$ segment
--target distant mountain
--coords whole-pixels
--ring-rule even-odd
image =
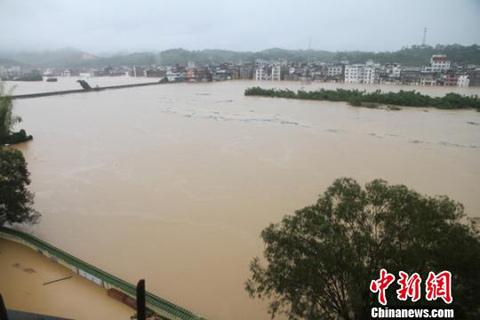
[[[17,61],[27,66],[34,67],[80,67],[99,59],[95,56],[86,52],[81,51],[74,48],[64,48],[66,49],[48,51],[26,52],[14,52],[0,53],[0,59],[11,59],[13,58]]]
[[[10,66],[16,62],[33,67],[64,67],[62,68],[116,66],[149,65],[162,65],[167,66],[179,64],[185,65],[189,62],[194,62],[198,64],[213,64],[245,62],[253,62],[258,59],[269,60],[277,60],[283,58],[290,62],[315,61],[321,62],[348,61],[352,63],[364,63],[370,59],[383,64],[389,62],[396,62],[406,66],[421,66],[429,63],[432,54],[446,54],[449,60],[462,65],[471,64],[480,65],[480,46],[476,44],[470,46],[454,45],[420,46],[405,47],[400,50],[392,52],[339,51],[335,52],[316,50],[289,50],[277,48],[273,48],[257,52],[244,52],[208,49],[195,51],[191,51],[179,48],[158,52],[142,52],[100,57],[72,48],[52,51],[30,52],[0,53],[0,65]]]
[[[0,57],[0,66],[10,67],[17,66],[23,66],[24,64],[14,59],[8,58],[6,58]]]

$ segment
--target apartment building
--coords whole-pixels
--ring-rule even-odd
[[[259,81],[266,80],[266,71],[264,66],[260,66],[256,68],[255,73],[255,80]]]
[[[345,66],[345,83],[358,83],[373,84],[375,81],[375,69],[373,66],[369,66],[357,64],[355,65],[349,65]]]
[[[345,67],[341,64],[334,64],[327,66],[327,77],[334,77],[343,73],[343,68]]]
[[[281,65],[277,64],[279,65],[276,65],[272,66],[271,73],[271,77],[270,77],[272,81],[280,81],[281,79]]]
[[[431,59],[430,60],[430,66],[425,68],[426,73],[427,72],[444,72],[450,69],[451,63],[447,60],[447,56],[445,55],[432,55]]]

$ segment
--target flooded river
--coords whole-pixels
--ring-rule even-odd
[[[363,183],[380,177],[392,183],[403,183],[425,194],[445,194],[463,203],[469,216],[480,216],[480,113],[473,111],[446,111],[420,108],[391,111],[355,108],[341,102],[302,101],[243,96],[244,89],[252,85],[275,86],[311,90],[321,87],[335,88],[336,84],[264,83],[233,81],[220,83],[174,84],[15,101],[15,112],[23,118],[21,126],[34,136],[34,140],[19,147],[25,154],[32,176],[31,189],[36,193],[36,207],[44,214],[40,224],[28,229],[35,235],[113,274],[132,282],[145,277],[148,290],[210,319],[269,319],[265,303],[250,299],[242,287],[249,274],[248,266],[251,259],[262,253],[263,243],[258,233],[270,223],[279,221],[283,216],[312,203],[338,177],[352,177]],[[453,89],[439,87],[419,88],[415,89],[431,95],[443,95]],[[32,84],[19,84],[17,93],[38,92]],[[355,86],[364,89],[400,90],[413,87],[393,87]],[[458,93],[480,94],[479,88],[454,88]],[[60,78],[59,87],[68,88]]]

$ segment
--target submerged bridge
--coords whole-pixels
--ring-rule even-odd
[[[25,99],[42,97],[63,95],[81,93],[90,93],[102,91],[106,90],[110,90],[130,88],[137,87],[157,85],[163,84],[166,82],[158,81],[157,82],[139,83],[120,85],[113,86],[97,87],[93,88],[85,87],[82,89],[74,89],[70,90],[56,91],[37,93],[17,95],[12,95],[10,99]]]
[[[115,289],[122,292],[134,299],[136,298],[136,287],[129,283],[91,265],[31,235],[12,229],[4,227],[0,227],[0,237],[25,245],[54,261],[68,268],[74,272],[101,286],[106,289]],[[170,320],[205,320],[203,317],[168,301],[153,294],[146,292],[146,307],[154,312],[163,318]]]

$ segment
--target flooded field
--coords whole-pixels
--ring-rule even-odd
[[[249,274],[248,266],[251,259],[262,253],[263,245],[259,232],[270,223],[279,221],[283,216],[312,203],[337,177],[352,177],[363,183],[380,177],[392,183],[403,183],[425,194],[444,194],[463,203],[469,216],[480,216],[480,113],[473,111],[450,111],[420,108],[391,111],[356,108],[341,102],[300,101],[243,96],[244,88],[255,85],[311,90],[321,87],[333,87],[392,90],[416,90],[432,95],[441,95],[453,91],[464,94],[480,94],[480,88],[369,86],[234,81],[220,83],[174,84],[15,101],[15,112],[23,118],[22,126],[35,140],[18,147],[25,153],[32,176],[31,188],[36,194],[36,207],[44,214],[40,224],[28,229],[33,234],[131,283],[145,277],[148,290],[210,319],[269,319],[265,303],[250,299],[242,287]],[[19,84],[15,94],[40,92],[35,83]],[[53,313],[57,306],[53,302],[45,313]],[[69,89],[63,78],[56,85]],[[23,299],[20,292],[8,299]],[[107,80],[97,80],[106,85],[115,85]]]

